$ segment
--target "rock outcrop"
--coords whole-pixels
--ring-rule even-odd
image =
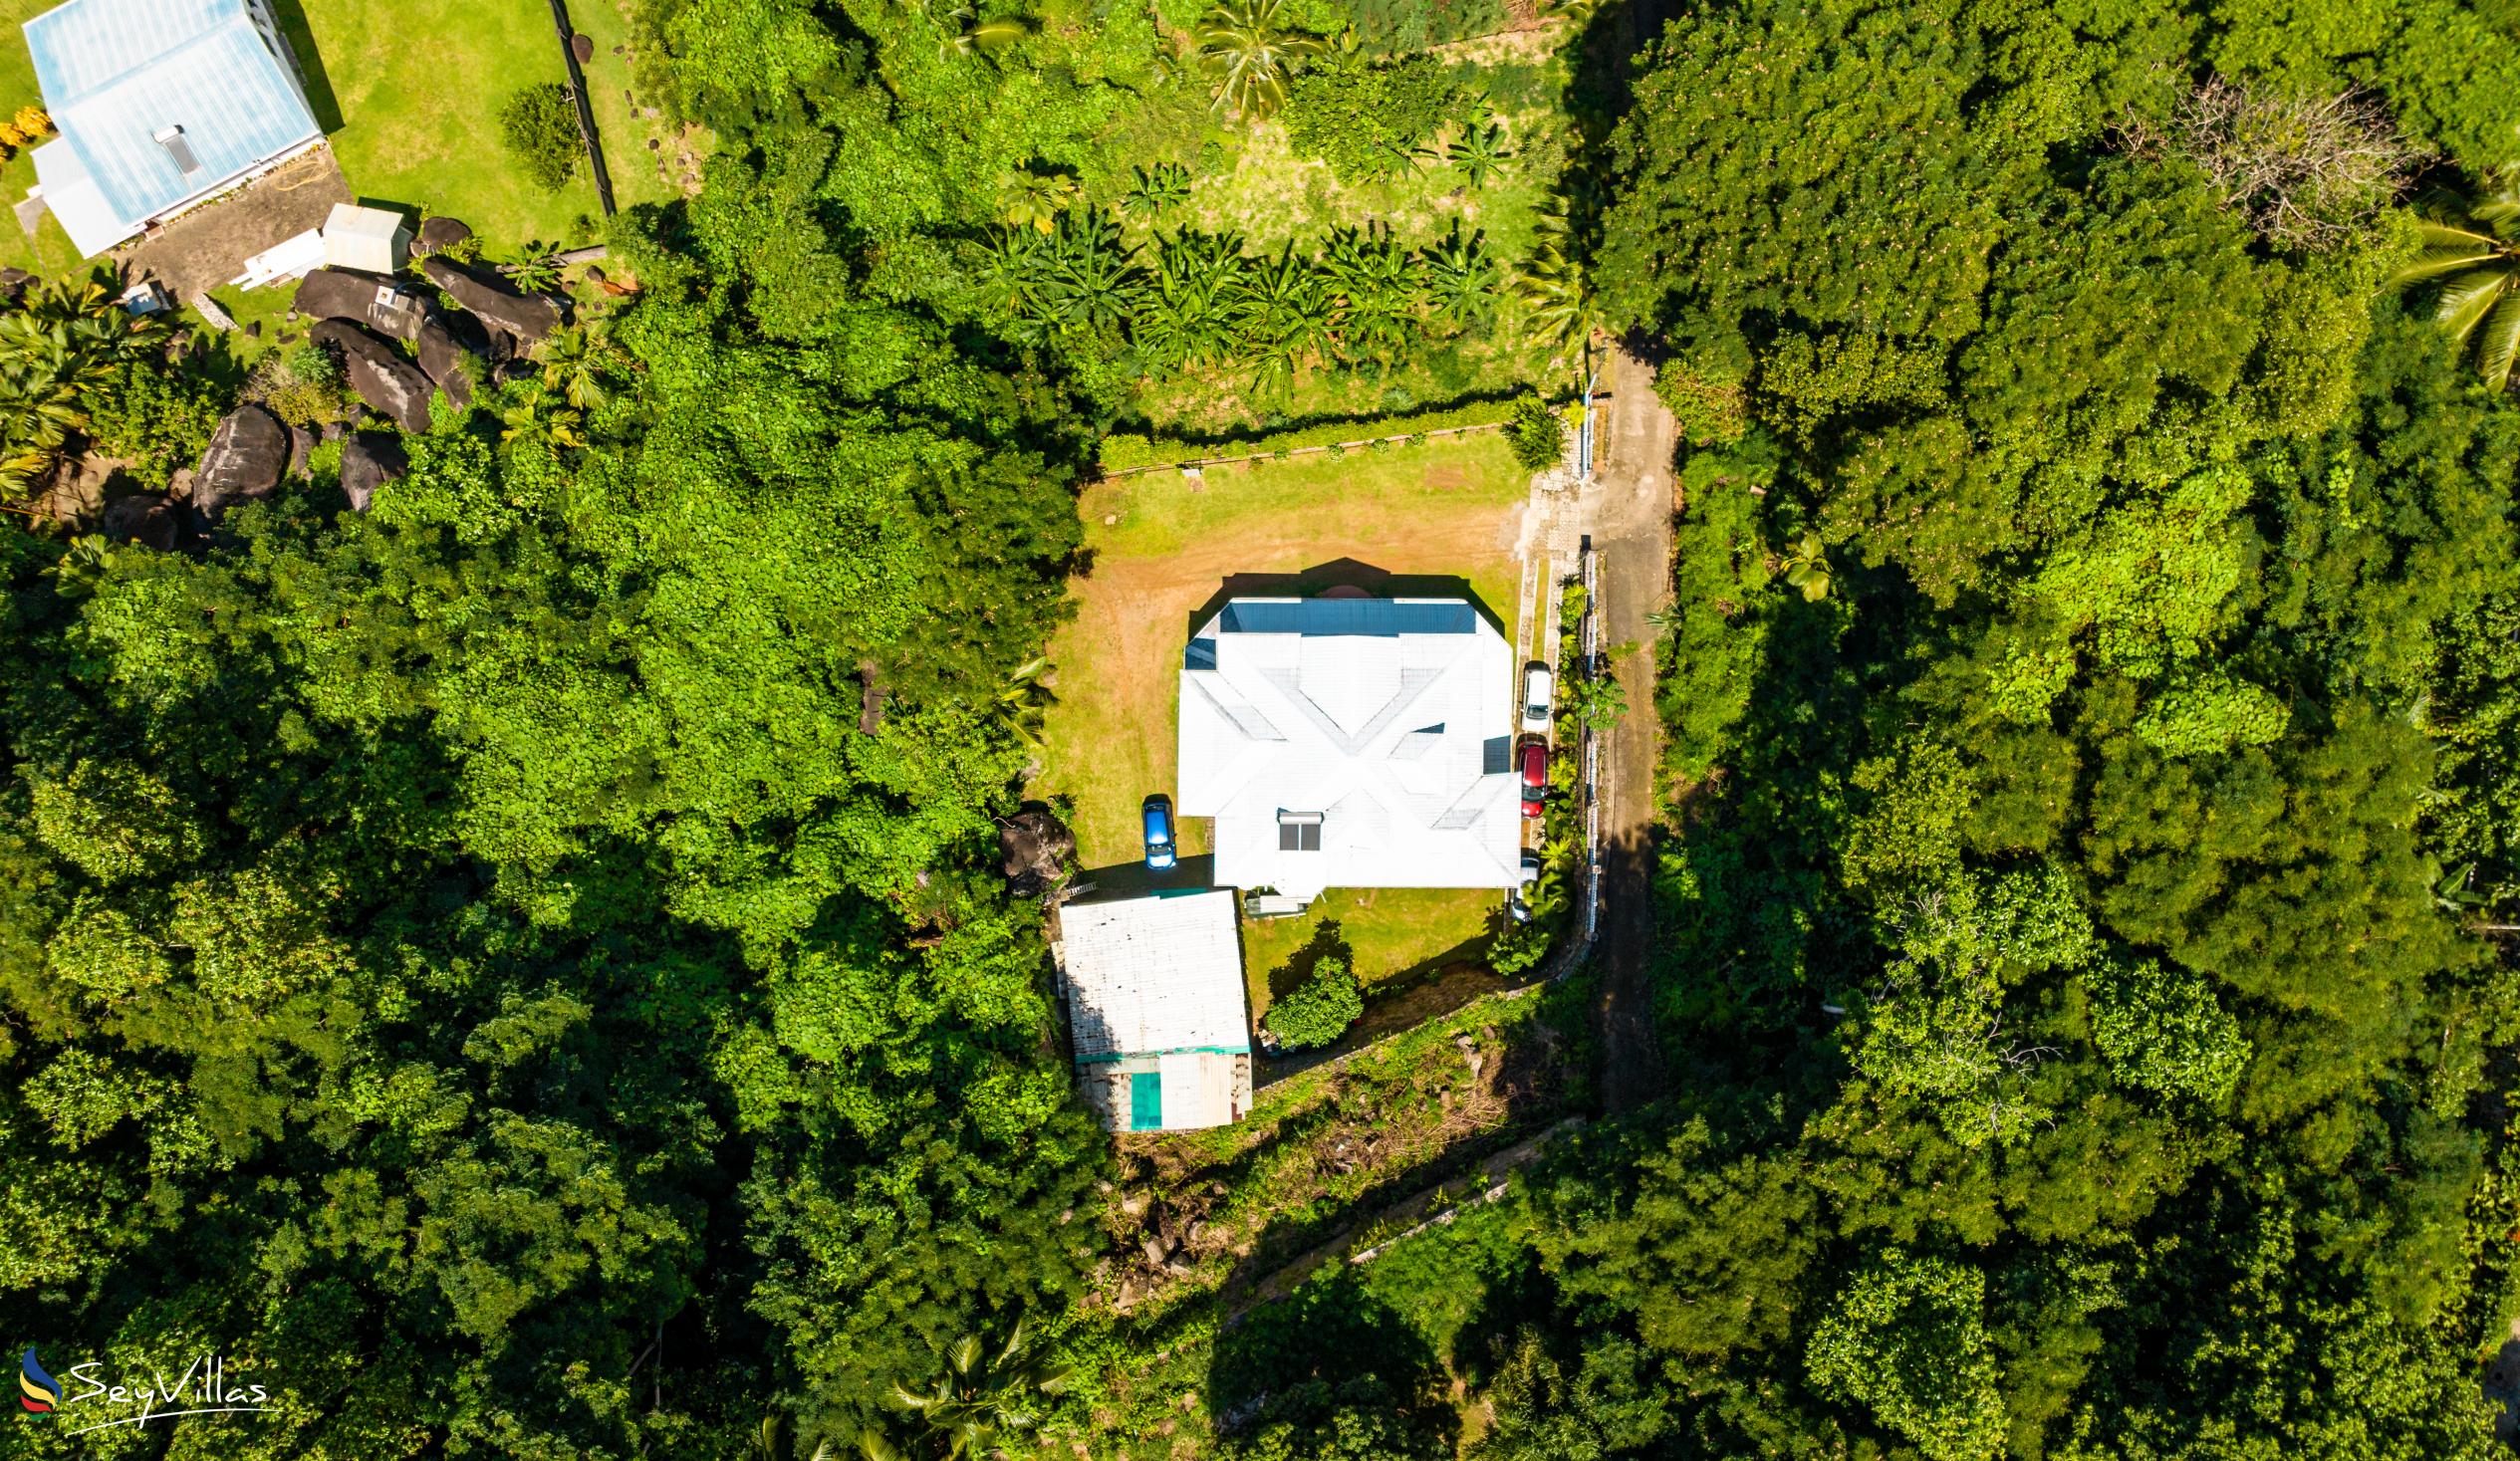
[[[474,391],[472,379],[464,365],[468,352],[444,322],[433,316],[422,323],[416,339],[419,367],[455,406],[468,409],[473,403]]]
[[[193,506],[207,520],[214,523],[229,507],[268,495],[278,486],[289,463],[290,441],[287,430],[275,416],[259,405],[245,404],[230,412],[218,425],[194,475],[191,492]]]
[[[433,388],[428,377],[384,342],[356,324],[337,319],[320,322],[309,335],[317,343],[338,349],[343,355],[350,383],[363,400],[408,432],[425,432],[430,425],[429,402]]]
[[[562,324],[560,310],[548,299],[520,294],[502,282],[492,280],[434,255],[422,261],[422,269],[429,280],[465,310],[479,317],[492,331],[513,343],[511,352],[519,354],[551,336]]]
[[[446,216],[432,216],[423,220],[418,231],[414,252],[420,256],[436,253],[459,244],[473,237],[473,231],[460,220]]]
[[[133,543],[162,552],[174,549],[181,536],[181,524],[175,504],[164,495],[133,495],[114,499],[106,504],[100,518],[100,530],[110,539]]]
[[[999,821],[1003,872],[1018,897],[1037,897],[1064,882],[1077,846],[1073,834],[1044,803],[1027,803],[1012,816]]]
[[[408,468],[408,459],[400,440],[382,433],[364,432],[357,435],[344,449],[341,470],[341,484],[353,510],[364,513],[369,510],[377,488],[403,475]]]
[[[309,273],[300,284],[293,306],[300,315],[316,319],[349,320],[391,339],[411,341],[420,333],[426,314],[426,300],[420,293],[376,276],[327,267]]]

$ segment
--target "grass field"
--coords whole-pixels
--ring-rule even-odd
[[[352,188],[366,201],[459,216],[490,239],[494,252],[538,240],[569,246],[590,241],[601,209],[584,166],[562,190],[548,194],[531,182],[503,149],[496,119],[502,103],[524,86],[566,82],[565,65],[546,0],[283,0],[280,11],[306,71],[308,90]],[[621,207],[671,195],[646,158],[647,125],[634,119],[623,94],[630,85],[629,63],[611,53],[628,32],[615,0],[576,0],[571,22],[598,44],[584,71]]]
[[[502,148],[496,120],[499,106],[522,86],[567,79],[546,0],[281,0],[276,10],[300,60],[309,100],[354,192],[369,202],[458,215],[484,234],[496,254],[538,239],[568,246],[592,241],[600,207],[585,167],[557,194],[535,188]],[[675,196],[674,182],[660,176],[646,140],[665,136],[663,122],[638,119],[628,97],[630,65],[611,51],[629,35],[618,0],[575,0],[571,22],[598,44],[585,71],[620,207]],[[58,0],[0,0],[0,114],[40,100],[30,57],[18,27]],[[0,221],[0,262],[56,276],[78,270],[82,260],[48,214],[32,241],[10,221]],[[31,158],[23,151],[0,169],[0,197],[14,204],[36,180]]]
[[[1345,581],[1397,593],[1470,594],[1513,636],[1521,574],[1515,552],[1528,482],[1500,436],[1484,433],[1409,446],[1211,469],[1201,482],[1157,471],[1091,486],[1081,502],[1093,568],[1072,584],[1079,613],[1052,643],[1054,692],[1035,795],[1070,798],[1081,862],[1088,868],[1132,861],[1141,853],[1136,812],[1146,794],[1174,789],[1179,658],[1195,613],[1225,592],[1307,593]],[[1408,971],[1479,936],[1498,894],[1473,890],[1364,890],[1331,894],[1303,918],[1245,927],[1246,971],[1257,1008],[1266,1004],[1266,976],[1308,940],[1321,918],[1339,917],[1361,977],[1373,982]],[[1180,832],[1185,856],[1207,852],[1207,825],[1189,818]]]

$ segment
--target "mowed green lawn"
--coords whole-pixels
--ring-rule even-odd
[[[458,216],[485,235],[496,253],[537,239],[567,247],[591,241],[602,210],[586,166],[558,193],[541,190],[505,152],[497,120],[503,103],[524,87],[568,80],[546,0],[285,0],[280,12],[306,70],[321,122],[337,128],[329,136],[352,189],[365,200]],[[628,33],[616,0],[574,0],[571,23],[598,44],[584,71],[621,207],[670,195],[647,159],[648,126],[633,119],[624,93],[630,83],[630,65],[611,51]]]
[[[593,241],[601,210],[586,167],[556,194],[537,188],[503,148],[497,121],[500,106],[523,86],[567,80],[546,0],[279,0],[275,8],[302,64],[307,92],[353,192],[368,202],[453,214],[483,233],[495,254],[538,240],[569,247]],[[571,22],[598,44],[586,80],[621,207],[668,198],[676,191],[658,172],[646,140],[664,134],[662,122],[638,119],[625,94],[631,85],[630,62],[611,53],[629,34],[618,0],[573,0]],[[0,116],[41,100],[20,26],[55,0],[0,0]],[[80,268],[78,253],[48,213],[33,241],[10,219],[0,219],[0,262],[56,277]],[[0,169],[0,198],[13,205],[36,180],[33,163],[23,150]]]
[[[1071,585],[1079,612],[1052,642],[1054,692],[1035,795],[1070,798],[1081,862],[1088,868],[1134,861],[1141,853],[1138,809],[1147,794],[1174,792],[1179,662],[1192,615],[1224,592],[1228,576],[1256,576],[1238,592],[1288,594],[1356,581],[1389,594],[1471,594],[1512,637],[1522,572],[1515,552],[1528,481],[1497,433],[1482,433],[1410,446],[1211,468],[1201,483],[1162,470],[1090,486],[1080,502],[1093,569]],[[1303,918],[1244,925],[1246,976],[1258,1011],[1267,1002],[1267,976],[1307,941],[1321,918],[1338,917],[1363,979],[1385,981],[1480,939],[1501,895],[1493,891],[1386,889],[1333,892]],[[1207,852],[1207,824],[1188,818],[1180,833],[1185,856]]]

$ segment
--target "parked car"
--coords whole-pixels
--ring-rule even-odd
[[[1523,706],[1521,714],[1521,729],[1528,733],[1546,736],[1550,731],[1554,682],[1551,668],[1544,662],[1534,661],[1526,667],[1523,685]]]
[[[1176,863],[1175,841],[1171,808],[1167,797],[1157,794],[1146,798],[1142,805],[1142,824],[1145,865],[1151,870],[1161,871],[1171,869]]]
[[[1507,915],[1516,923],[1528,922],[1533,916],[1533,909],[1529,900],[1531,888],[1535,885],[1542,871],[1542,862],[1539,852],[1526,850],[1521,856],[1518,885],[1508,894]]]
[[[1535,739],[1525,740],[1520,752],[1521,810],[1526,818],[1538,818],[1542,816],[1548,781],[1548,748],[1545,742]]]

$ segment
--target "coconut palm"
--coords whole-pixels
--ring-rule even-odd
[[[1598,327],[1596,306],[1585,270],[1567,256],[1556,240],[1546,235],[1515,280],[1515,292],[1526,308],[1534,334],[1540,341],[1570,350],[1589,340]]]
[[[1490,173],[1514,155],[1506,141],[1506,134],[1500,122],[1492,119],[1482,126],[1474,126],[1450,144],[1444,158],[1459,169],[1471,188],[1482,188]]]
[[[2416,259],[2393,275],[2390,283],[2400,288],[2438,281],[2440,286],[2434,316],[2473,360],[2489,386],[2508,389],[2515,361],[2520,359],[2520,191],[2507,186],[2501,190],[2421,222],[2422,249]]]
[[[1225,0],[1196,28],[1197,56],[1202,69],[1219,84],[1215,105],[1255,120],[1270,116],[1286,101],[1289,79],[1308,59],[1323,54],[1329,44],[1324,37],[1283,24],[1284,0]]]
[[[931,1384],[917,1390],[895,1383],[892,1400],[902,1411],[920,1422],[946,1458],[998,1458],[1012,1455],[1043,1419],[1040,1399],[1061,1393],[1068,1385],[1071,1367],[1054,1359],[1035,1343],[1026,1324],[1019,1321],[1002,1348],[991,1358],[978,1336],[964,1335],[943,1352],[944,1370]],[[862,1438],[861,1449],[873,1460],[902,1455],[901,1449],[881,1436],[874,1447]]]

